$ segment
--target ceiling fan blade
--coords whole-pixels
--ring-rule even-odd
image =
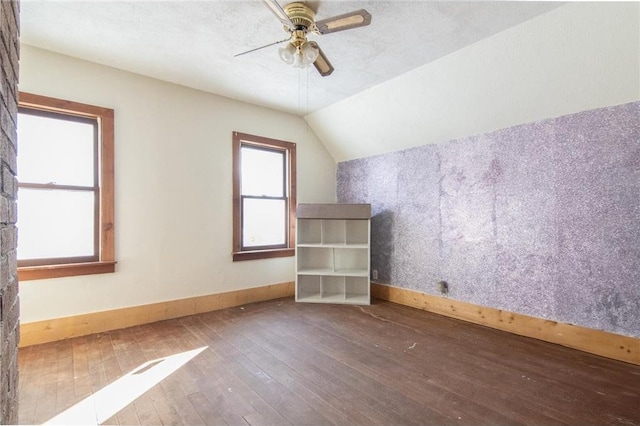
[[[278,41],[259,47],[249,50],[243,52],[235,55],[233,56],[236,57],[253,52],[264,48],[279,44],[290,40],[291,39],[290,37],[285,39]]]
[[[320,34],[325,34],[364,26],[369,25],[371,21],[371,15],[364,8],[353,12],[325,19],[316,22],[316,26]]]
[[[277,1],[278,0],[262,0],[264,4],[268,7],[281,23],[293,29],[294,25],[283,9]]]
[[[321,76],[325,77],[330,75],[334,71],[333,67],[325,55],[316,42],[310,40],[309,44],[318,49],[319,53],[317,58],[313,64]]]

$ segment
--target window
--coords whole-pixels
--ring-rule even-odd
[[[296,171],[296,144],[257,136],[234,132],[233,137],[233,261],[290,256],[294,255],[296,192],[295,194]]]
[[[18,251],[18,274],[20,280],[25,280],[115,272],[113,186],[114,176],[114,112],[110,109],[20,92],[19,97],[18,126]]]

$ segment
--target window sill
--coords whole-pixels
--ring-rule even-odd
[[[253,251],[233,252],[233,261],[240,261],[262,259],[282,257],[290,257],[295,256],[295,248],[287,248],[283,249],[259,250]]]
[[[68,264],[21,267],[18,268],[18,277],[19,281],[23,281],[65,277],[96,274],[111,273],[115,272],[115,266],[116,262],[112,261],[104,261],[102,262],[95,262]]]

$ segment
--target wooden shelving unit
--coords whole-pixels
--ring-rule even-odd
[[[371,208],[369,204],[299,204],[297,210],[296,267],[296,283],[295,287],[296,301],[313,303],[370,304],[370,224]]]

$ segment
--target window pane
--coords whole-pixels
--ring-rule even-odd
[[[284,185],[283,181],[284,177],[284,153],[275,151],[270,151],[246,147],[242,147],[241,152],[241,172],[242,180],[241,187],[242,195],[265,196],[283,197]]]
[[[83,191],[37,190],[26,188],[20,188],[18,200],[18,220],[17,225],[19,234],[18,251],[18,260],[32,259],[65,257],[94,256],[94,192]]]
[[[33,183],[53,183],[64,185],[94,186],[94,126],[88,123],[79,122],[21,113],[18,119],[18,131],[19,149],[17,158],[18,162],[19,181]]]
[[[285,223],[286,205],[285,200],[244,199],[243,204],[243,247],[250,247],[267,246],[278,245],[284,245],[286,241]]]

